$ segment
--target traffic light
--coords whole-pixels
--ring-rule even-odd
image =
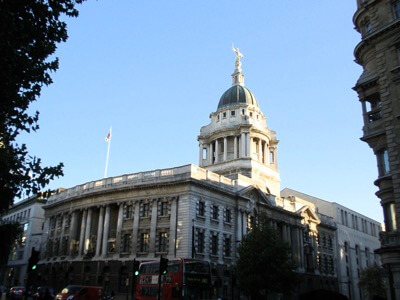
[[[37,263],[39,262],[40,258],[40,252],[35,250],[34,246],[32,249],[31,256],[29,259],[28,264],[28,272],[29,272],[33,271],[37,269]]]
[[[139,275],[140,263],[140,262],[135,259],[134,258],[133,265],[133,272],[134,276],[138,276]]]
[[[161,255],[160,260],[160,274],[162,275],[166,275],[168,271],[168,261],[170,261],[166,258],[163,258]]]

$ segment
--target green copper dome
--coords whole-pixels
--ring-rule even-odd
[[[248,89],[245,87],[241,85],[234,85],[226,91],[224,93],[221,97],[218,106],[218,110],[222,108],[242,104],[254,105],[254,106],[258,107],[258,103],[256,98],[252,92]]]

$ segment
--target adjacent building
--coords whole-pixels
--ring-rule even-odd
[[[32,249],[33,247],[37,250],[41,248],[42,236],[44,220],[44,213],[43,206],[46,202],[42,195],[36,195],[16,203],[10,208],[6,214],[1,217],[1,221],[4,223],[19,223],[22,228],[22,234],[12,247],[7,266],[7,267],[1,271],[0,285],[11,287],[9,286],[25,285],[26,281],[26,271],[28,264],[28,260],[31,255]]]
[[[361,35],[361,41],[356,47],[354,51],[356,62],[363,67],[363,71],[354,88],[358,95],[362,105],[362,112],[364,123],[362,140],[370,146],[376,156],[378,171],[378,178],[374,183],[379,189],[376,194],[380,199],[383,210],[386,231],[381,233],[381,239],[382,245],[378,252],[381,256],[383,265],[386,271],[388,286],[387,295],[389,299],[400,299],[400,231],[399,227],[400,221],[400,0],[357,0],[357,10],[354,15],[353,20],[356,29]]]
[[[336,231],[335,236],[327,236],[324,232],[320,231],[318,237],[322,261],[326,244],[332,250],[332,244],[337,245],[333,254],[338,277],[339,290],[341,294],[345,295],[350,299],[363,299],[363,293],[359,286],[360,273],[362,269],[374,265],[380,265],[380,258],[374,251],[380,248],[379,233],[381,230],[381,224],[376,221],[335,202],[330,202],[288,188],[284,188],[281,193],[281,197],[294,197],[308,202],[313,204],[316,211],[321,220],[329,218]]]

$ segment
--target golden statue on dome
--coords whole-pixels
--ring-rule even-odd
[[[236,69],[241,71],[241,63],[240,59],[244,57],[242,53],[240,52],[239,48],[234,48],[233,44],[232,47],[233,53],[234,51],[236,55],[236,59],[235,63]]]

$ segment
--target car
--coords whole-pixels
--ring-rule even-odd
[[[77,293],[68,297],[67,300],[103,300],[103,289],[102,287],[94,286],[83,286]]]
[[[13,300],[22,300],[24,297],[25,292],[26,288],[23,286],[13,286],[15,287],[11,287],[8,294],[8,299]]]
[[[56,295],[56,300],[66,300],[71,296],[75,295],[76,294],[81,290],[83,286],[81,285],[69,285],[67,286],[61,290],[61,292]]]
[[[36,300],[47,300],[54,299],[55,296],[55,292],[53,288],[44,286],[40,286],[42,287],[38,287],[33,295],[33,299]],[[46,294],[47,291],[47,296]]]

